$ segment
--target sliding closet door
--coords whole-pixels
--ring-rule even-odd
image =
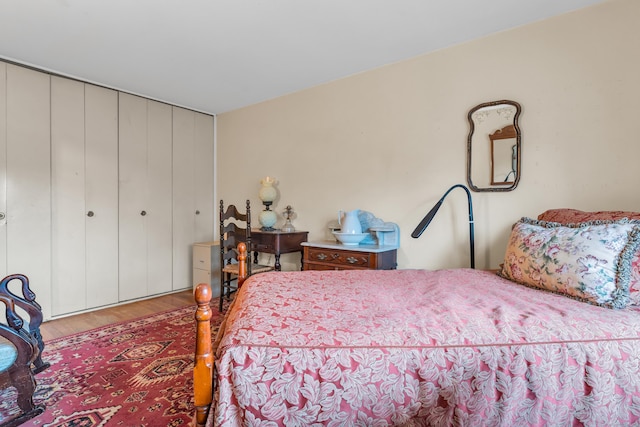
[[[147,100],[147,119],[149,124],[148,141],[147,172],[148,176],[147,185],[147,193],[148,207],[153,214],[147,216],[148,225],[147,244],[148,251],[147,274],[147,291],[149,295],[172,291],[172,270],[172,194],[171,190],[172,182],[172,107],[166,104]]]
[[[91,308],[116,303],[118,298],[118,92],[86,83],[85,89],[85,177],[86,261],[86,274],[87,306]]]
[[[53,76],[51,82],[51,149],[52,183],[52,315],[56,316],[118,302],[117,268],[117,92],[72,80]]]
[[[173,289],[188,288],[191,284],[192,263],[191,254],[191,245],[196,242],[194,226],[195,216],[195,168],[193,167],[195,155],[195,112],[173,106],[173,243]]]
[[[195,148],[196,155],[194,161],[194,193],[196,210],[195,223],[195,240],[200,242],[215,240],[213,236],[213,228],[214,202],[213,198],[214,184],[213,164],[214,158],[214,124],[212,116],[199,113],[195,113]]]
[[[170,291],[172,287],[171,176],[172,165],[171,160],[171,107],[163,104],[136,96],[120,93],[120,136],[119,141],[120,197],[120,265],[119,292],[121,301],[128,300]]]
[[[173,191],[174,271],[173,290],[182,289],[192,286],[192,271],[191,248],[193,243],[213,240],[213,117],[173,106]]]
[[[6,246],[7,272],[12,273],[22,273],[29,277],[31,286],[43,308],[44,317],[49,319],[51,311],[51,188],[50,153],[50,75],[17,66],[6,64],[6,173],[7,177],[6,192]]]
[[[145,196],[146,180],[147,125],[146,120],[146,100],[137,96],[121,93],[119,100],[119,232],[120,239],[119,254],[119,297],[121,301],[132,299],[146,295],[147,280],[146,275],[147,246],[146,241],[146,200]]]
[[[85,104],[84,83],[53,76],[51,80],[51,141],[52,207],[52,316],[83,310],[87,308],[86,274],[85,261],[85,165]]]

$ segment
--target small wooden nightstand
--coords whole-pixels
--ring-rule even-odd
[[[303,270],[334,270],[365,269],[382,270],[395,269],[397,266],[397,246],[362,245],[348,246],[330,242],[306,242],[301,244],[304,248],[303,263]]]
[[[254,263],[258,263],[258,252],[270,253],[275,255],[275,271],[281,271],[280,255],[295,252],[302,252],[303,249],[301,245],[307,241],[308,231],[283,232],[279,230],[269,231],[262,231],[258,229],[252,229],[251,234],[251,249],[254,253]]]

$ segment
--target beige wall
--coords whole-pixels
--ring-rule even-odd
[[[459,189],[450,194],[434,221],[419,240],[409,237],[415,225],[452,184],[466,183],[467,112],[478,103],[503,99],[517,100],[522,106],[522,178],[516,191],[504,193],[473,193],[476,235],[476,265],[481,268],[496,268],[501,261],[511,225],[522,216],[535,216],[547,208],[570,207],[587,210],[613,209],[640,210],[638,118],[640,114],[640,25],[640,2],[632,0],[613,1],[371,71],[218,116],[217,196],[232,204],[251,198],[257,223],[259,179],[267,174],[278,178],[280,196],[275,209],[280,213],[288,203],[297,210],[296,228],[310,230],[310,240],[324,239],[326,225],[340,210],[360,208],[401,226],[400,268],[468,267],[468,237],[466,195]],[[298,257],[289,257],[285,269],[294,268]]]

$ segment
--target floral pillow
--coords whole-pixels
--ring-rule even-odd
[[[592,212],[566,208],[561,208],[557,209],[551,209],[544,212],[538,216],[538,220],[550,222],[557,222],[564,225],[573,224],[577,225],[581,223],[597,221],[606,221],[617,220],[625,218],[632,220],[640,220],[640,212],[620,211],[598,211]],[[640,305],[640,249],[635,252],[633,257],[631,269],[630,292],[631,305]]]
[[[631,273],[631,261],[640,244],[640,223],[624,219],[617,221],[587,223],[567,226],[524,218],[514,225],[505,255],[504,263],[500,274],[504,277],[521,284],[562,294],[594,304],[612,308],[623,308],[630,304],[629,289]]]

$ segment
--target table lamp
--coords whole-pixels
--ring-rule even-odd
[[[258,218],[262,231],[271,231],[275,230],[273,226],[277,223],[277,214],[273,211],[269,210],[277,196],[277,191],[274,186],[275,178],[267,176],[260,181],[262,186],[259,191],[259,197],[265,207],[265,209],[260,213]]]

